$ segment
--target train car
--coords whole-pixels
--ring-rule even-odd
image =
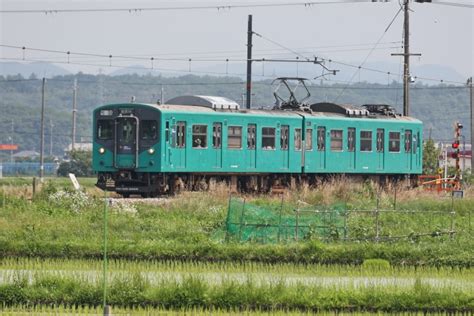
[[[323,103],[290,110],[284,107],[268,110],[253,110],[239,109],[238,104],[225,98],[204,96],[186,96],[173,99],[162,105],[158,104],[129,103],[104,105],[93,111],[93,168],[98,174],[97,187],[119,193],[126,197],[133,193],[148,196],[172,193],[183,188],[194,190],[207,189],[217,182],[226,181],[235,189],[250,191],[267,191],[276,186],[293,186],[303,182],[315,183],[318,178],[330,174],[351,174],[364,176],[393,177],[421,174],[422,149],[422,122],[413,118],[396,115],[387,105],[368,105],[361,107]]]

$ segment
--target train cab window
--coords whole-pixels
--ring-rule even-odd
[[[192,139],[192,147],[195,148],[207,148],[207,125],[193,125],[192,132],[193,130]]]
[[[213,123],[213,148],[221,148],[222,140],[222,124],[220,123]]]
[[[355,151],[355,145],[356,137],[355,128],[348,128],[348,130],[347,137],[348,135],[347,141],[347,145],[348,151],[352,152]]]
[[[377,129],[377,137],[376,148],[377,152],[384,152],[384,129]]]
[[[325,140],[326,128],[324,127],[318,127],[317,132],[317,147],[318,151],[324,151],[325,149]]]
[[[98,120],[97,127],[97,138],[101,140],[108,140],[112,139],[113,135],[114,120]]]
[[[153,140],[157,138],[157,122],[153,120],[143,120],[140,125],[141,137],[142,140]]]
[[[289,126],[287,125],[283,125],[281,126],[280,135],[280,148],[283,150],[288,150],[289,144]]]
[[[413,154],[416,154],[417,152],[418,147],[419,143],[418,141],[419,137],[419,134],[417,133],[413,135]]]
[[[406,153],[410,153],[411,152],[412,140],[412,131],[410,130],[406,130],[405,133],[405,151]]]
[[[398,132],[389,132],[389,152],[400,152],[400,133]]]
[[[185,147],[186,139],[186,123],[184,122],[177,122],[176,141],[176,147],[179,148],[183,148]]]
[[[265,149],[275,149],[275,128],[267,127],[263,127],[262,130],[262,148]]]
[[[341,130],[331,130],[330,134],[331,140],[330,147],[331,145],[331,151],[342,151],[343,147],[343,131]]]
[[[373,151],[372,150],[372,131],[361,131],[360,134],[360,151],[367,152]]]
[[[249,124],[247,128],[247,148],[250,149],[255,149],[256,147],[256,125],[254,124]]]
[[[307,151],[311,151],[313,148],[313,129],[309,128],[306,129],[305,142],[305,148]]]
[[[300,128],[296,128],[295,131],[294,140],[295,146],[295,150],[299,150],[298,151],[302,149],[302,137],[301,130]]]
[[[238,126],[229,126],[228,129],[228,148],[241,149],[242,147],[242,127]]]

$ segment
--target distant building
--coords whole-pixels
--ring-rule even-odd
[[[76,143],[74,144],[74,148],[75,150],[84,151],[92,151],[92,143]],[[67,154],[71,152],[72,148],[72,144],[69,144],[64,150],[65,154]]]
[[[18,160],[27,160],[25,159],[33,160],[37,158],[39,158],[40,154],[38,152],[34,151],[24,150],[26,151],[21,151],[12,155],[12,156],[15,161]]]

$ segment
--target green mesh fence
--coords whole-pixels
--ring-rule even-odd
[[[234,198],[230,198],[226,224],[226,239],[230,241],[251,241],[265,243],[275,243],[285,241],[295,241],[313,238],[328,239],[335,239],[344,238],[347,233],[345,222],[345,209],[342,205],[323,210],[317,210],[313,207],[309,208],[300,208],[296,209],[282,203],[271,205],[259,205],[258,201],[249,203],[244,200]]]

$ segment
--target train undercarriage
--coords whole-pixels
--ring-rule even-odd
[[[371,180],[379,183],[383,185],[390,182],[407,181],[407,185],[413,185],[417,175],[373,175],[351,174],[259,174],[246,173],[244,174],[192,173],[140,173],[128,170],[124,170],[119,172],[111,173],[99,172],[96,186],[103,190],[115,192],[125,197],[129,197],[132,195],[140,195],[143,197],[153,197],[167,195],[173,195],[181,191],[205,191],[215,189],[218,184],[222,183],[226,185],[231,192],[259,193],[282,193],[288,190],[292,190],[304,186],[316,186],[331,179],[345,177],[362,181]]]

